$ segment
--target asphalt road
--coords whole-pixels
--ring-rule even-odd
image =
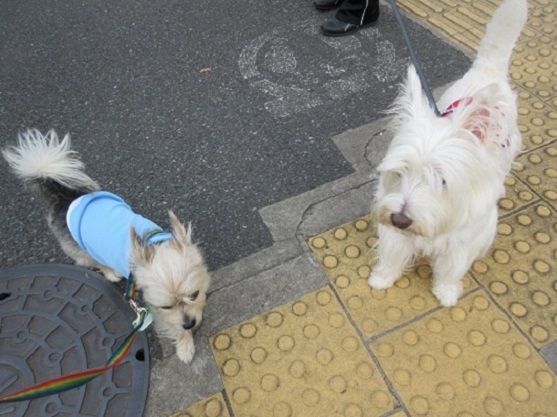
[[[310,0],[264,2],[253,0],[222,1],[98,0],[7,0],[0,2],[0,146],[14,143],[17,132],[28,127],[70,133],[90,175],[106,189],[123,196],[138,212],[166,227],[166,211],[172,208],[182,220],[193,223],[195,237],[205,251],[210,268],[215,270],[272,244],[272,238],[258,214],[258,209],[350,174],[352,170],[331,141],[331,136],[379,119],[394,97],[409,60],[401,35],[388,6],[383,5],[379,24],[349,37],[330,39],[319,34],[319,25],[332,14],[315,11]],[[43,262],[69,262],[47,230],[41,204],[20,186],[0,159],[0,267]],[[469,59],[425,30],[406,20],[432,89],[455,79],[469,66]]]

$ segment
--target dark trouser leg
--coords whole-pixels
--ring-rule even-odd
[[[379,17],[379,0],[344,0],[341,5],[335,16],[340,21],[357,25],[361,25],[373,22]]]

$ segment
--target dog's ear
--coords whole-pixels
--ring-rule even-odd
[[[169,215],[172,231],[175,241],[187,245],[192,245],[192,230],[191,226],[186,228],[180,221],[177,217],[172,210],[169,210]]]
[[[395,114],[395,117],[406,119],[407,118],[415,118],[434,114],[422,90],[422,86],[418,75],[414,66],[411,64],[408,68],[406,78],[401,91],[394,103],[394,105],[390,112]]]
[[[137,234],[133,226],[130,229],[131,240],[132,248],[132,252],[134,256],[134,262],[138,265],[146,265],[150,263],[153,259],[155,251],[154,247],[146,245],[144,239]]]

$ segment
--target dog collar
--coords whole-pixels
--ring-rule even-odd
[[[450,104],[446,109],[441,115],[441,117],[447,117],[452,115],[461,105],[466,106],[470,105],[472,103],[473,99],[472,97],[466,97],[459,99]]]
[[[147,246],[149,246],[155,244],[164,242],[169,240],[172,238],[172,234],[168,232],[165,232],[161,229],[156,229],[147,233],[144,237],[145,242]]]

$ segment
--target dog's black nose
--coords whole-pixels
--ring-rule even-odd
[[[412,219],[411,219],[402,213],[394,213],[392,214],[391,215],[391,223],[396,227],[400,229],[405,229],[409,227],[413,222]]]
[[[195,327],[196,323],[196,320],[197,319],[186,316],[184,320],[183,327],[185,330],[189,330]]]

